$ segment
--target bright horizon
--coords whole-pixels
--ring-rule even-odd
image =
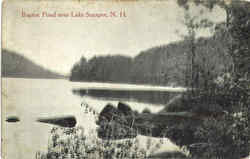
[[[6,15],[7,19],[3,19],[3,48],[16,52],[26,57],[45,68],[63,74],[69,74],[72,67],[83,56],[88,59],[100,55],[121,55],[133,57],[137,55],[142,51],[156,46],[168,44],[182,39],[180,35],[175,32],[177,31],[181,34],[186,34],[186,31],[181,21],[184,16],[184,10],[177,5],[176,1],[168,1],[164,2],[160,1],[148,2],[142,1],[136,2],[85,2],[67,3],[60,9],[56,8],[59,2],[23,2],[12,4],[10,9],[10,1],[4,3]],[[21,16],[23,10],[28,13],[56,12],[67,13],[87,12],[92,13],[116,12],[120,14],[120,11],[125,12],[126,17],[105,18],[61,18],[29,18]],[[219,8],[215,8],[211,13],[207,11],[204,14],[205,17],[212,19],[216,17],[215,22],[222,22],[225,18],[225,12]],[[207,30],[200,30],[198,36],[208,36],[212,34]],[[192,7],[192,15],[199,15],[199,7]]]

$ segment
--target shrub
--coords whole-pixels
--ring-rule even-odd
[[[53,158],[62,159],[66,158],[87,159],[85,158],[92,159],[110,159],[114,158],[118,159],[127,158],[133,159],[134,158],[148,158],[150,152],[154,151],[161,147],[162,142],[157,143],[155,147],[150,145],[151,140],[150,139],[146,142],[150,144],[145,148],[141,148],[139,145],[139,142],[137,138],[120,140],[103,140],[99,139],[96,135],[96,130],[91,130],[87,136],[83,127],[69,128],[55,127],[51,129],[49,141],[47,153],[45,153],[38,151],[36,154],[36,159],[55,159]]]

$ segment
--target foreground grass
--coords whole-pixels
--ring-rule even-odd
[[[159,154],[155,152],[161,148],[168,149],[164,143],[163,139],[156,141],[149,137],[142,141],[147,144],[143,146],[141,144],[141,139],[137,137],[136,132],[132,131],[127,138],[128,134],[123,132],[131,132],[126,128],[119,124],[115,124],[112,121],[101,126],[101,127],[105,127],[107,139],[103,140],[98,137],[99,131],[95,130],[95,129],[88,132],[82,127],[80,126],[74,128],[56,127],[52,128],[49,139],[48,144],[48,148],[46,152],[37,151],[36,155],[36,159],[64,159],[68,158],[83,159],[118,159],[149,158],[166,158],[173,159],[186,158],[186,156],[179,152],[162,152]],[[89,105],[85,103],[84,105],[85,109],[85,113],[94,115],[98,121],[100,114],[94,111]],[[112,140],[118,135],[122,140]]]
[[[86,135],[82,127],[72,128],[57,128],[59,127],[51,129],[51,134],[48,145],[48,149],[46,153],[37,152],[36,159],[52,159],[56,158],[60,159],[69,158],[83,159],[87,158],[90,159],[94,159],[99,158],[97,159],[128,158],[148,158],[149,153],[160,147],[161,143],[157,144],[155,147],[151,147],[149,140],[148,142],[147,149],[140,148],[138,139],[128,139],[119,141],[105,140],[101,140],[94,135],[94,132]]]

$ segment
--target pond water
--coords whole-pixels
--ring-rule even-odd
[[[121,84],[112,84],[80,82],[72,82],[62,79],[35,79],[13,78],[2,78],[2,149],[2,155],[9,159],[16,159],[23,158],[27,159],[34,158],[37,151],[42,151],[46,152],[49,139],[49,135],[52,125],[36,122],[36,118],[70,115],[74,115],[77,120],[77,126],[83,126],[88,132],[96,128],[95,120],[93,115],[86,113],[81,105],[83,102],[92,107],[95,111],[100,112],[106,104],[110,103],[116,106],[119,101],[122,101],[130,105],[133,110],[140,112],[147,107],[152,112],[157,112],[164,108],[164,104],[173,96],[177,94],[172,91],[180,92],[184,89],[178,88],[175,89],[163,87],[140,86]],[[4,120],[9,116],[17,116],[20,120],[20,122],[9,123]],[[172,144],[167,140],[165,149],[176,149],[176,146]]]

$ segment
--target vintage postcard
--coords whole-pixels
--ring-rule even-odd
[[[250,147],[250,35],[250,2],[230,0],[120,0],[54,0],[5,0],[2,4],[2,10],[1,91],[2,159],[63,159],[67,158],[88,159],[172,158],[177,159],[241,159],[249,157]]]

